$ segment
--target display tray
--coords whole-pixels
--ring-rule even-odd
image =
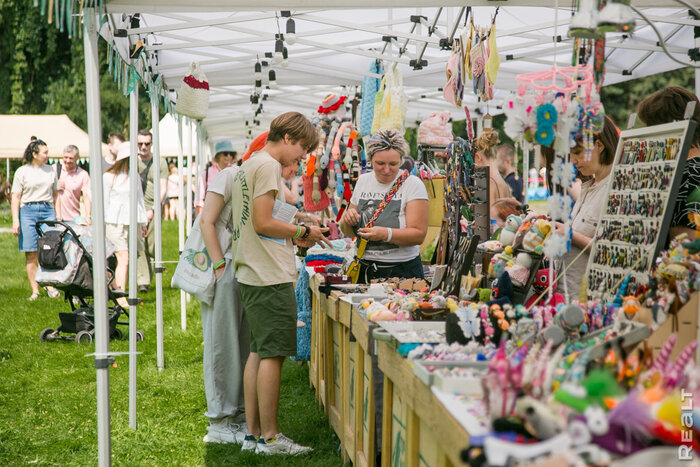
[[[438,384],[436,380],[438,376],[441,380],[439,386],[443,390],[447,391],[445,384],[445,380],[449,379],[437,374],[435,370],[443,369],[462,368],[472,368],[480,370],[484,370],[488,367],[488,362],[447,361],[441,360],[414,360],[412,368],[414,373],[422,382],[428,386]]]
[[[442,343],[446,342],[445,335],[445,321],[378,321],[377,324],[399,343]]]
[[[342,296],[341,300],[348,302],[354,305],[358,305],[366,300],[373,299],[374,297],[368,294],[364,293],[358,293],[352,292],[354,293],[348,293]]]
[[[343,290],[362,291],[366,290],[368,286],[364,284],[340,283],[342,284],[330,284],[331,287],[336,288]]]
[[[431,386],[431,390],[435,397],[468,433],[471,436],[481,436],[491,433],[490,422],[486,413],[486,408],[482,398],[476,395],[468,395],[457,393],[443,391],[435,386]]]

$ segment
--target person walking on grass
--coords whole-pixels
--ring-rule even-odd
[[[250,353],[244,370],[244,393],[247,430],[242,449],[268,454],[298,454],[309,452],[312,448],[299,445],[281,433],[278,426],[278,409],[280,389],[281,370],[285,357],[296,355],[296,306],[294,286],[296,271],[293,244],[307,247],[319,242],[330,245],[323,235],[324,230],[316,226],[294,225],[274,218],[272,214],[275,204],[284,203],[284,188],[281,174],[282,168],[296,163],[318,146],[318,133],[308,119],[298,112],[287,112],[272,120],[267,142],[263,148],[242,164],[234,179],[232,189],[232,255],[235,275],[239,284],[239,291],[250,330]]]
[[[139,163],[138,170],[140,174],[147,219],[147,235],[145,239],[145,247],[143,251],[139,250],[137,265],[138,270],[137,279],[139,293],[148,293],[153,274],[152,262],[155,258],[155,238],[153,217],[154,213],[154,179],[152,167],[153,162],[152,145],[152,134],[147,130],[140,130],[137,137]],[[159,167],[160,198],[158,202],[162,204],[167,192],[167,182],[169,170],[167,165],[163,160]]]
[[[57,173],[48,163],[48,148],[46,143],[39,139],[33,139],[24,152],[24,158],[25,164],[16,170],[11,190],[12,233],[19,238],[19,251],[25,252],[25,265],[27,277],[32,290],[29,301],[35,301],[39,296],[39,287],[35,279],[38,265],[36,222],[41,221],[61,219],[61,212],[59,198]],[[59,291],[49,285],[46,289],[48,295],[52,298],[59,297]]]
[[[80,216],[80,200],[82,195],[85,211],[85,216],[89,226],[91,222],[90,178],[88,172],[77,166],[77,161],[79,157],[79,149],[73,145],[69,145],[64,148],[62,163],[57,164],[59,195],[62,216],[65,221],[73,221],[76,217]]]

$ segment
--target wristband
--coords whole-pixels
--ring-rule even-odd
[[[391,228],[387,228],[387,237],[386,242],[390,242],[392,238],[393,233]]]
[[[301,225],[297,225],[297,231],[295,235],[294,234],[293,239],[298,239],[300,236],[302,231],[302,227]]]
[[[216,270],[220,269],[220,268],[225,266],[226,262],[225,259],[222,258],[222,259],[213,264],[213,269]]]
[[[306,239],[309,235],[311,230],[309,226],[303,225],[304,229],[305,227],[305,231],[304,233],[301,237],[302,239]]]
[[[19,222],[19,218],[13,218],[13,222]]]

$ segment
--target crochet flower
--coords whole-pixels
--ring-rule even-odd
[[[554,139],[555,134],[554,130],[552,126],[548,126],[545,124],[540,125],[539,123],[537,129],[535,133],[535,141],[539,144],[546,146],[550,145]]]
[[[542,125],[551,127],[557,123],[558,115],[557,111],[554,105],[547,103],[540,105],[537,109],[537,123],[539,128]]]

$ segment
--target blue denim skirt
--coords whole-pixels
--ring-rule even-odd
[[[50,203],[44,202],[32,202],[20,207],[19,215],[20,221],[19,244],[19,251],[30,252],[37,251],[37,241],[36,222],[46,220],[56,220],[54,207]]]

